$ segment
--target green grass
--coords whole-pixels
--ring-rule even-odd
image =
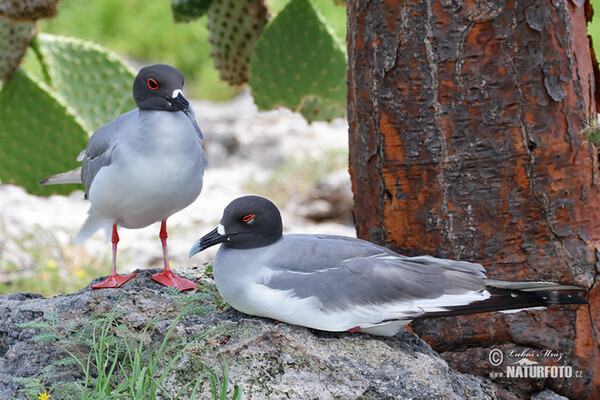
[[[136,336],[119,323],[119,318],[127,312],[118,309],[118,301],[109,313],[96,315],[85,321],[64,323],[55,312],[46,312],[44,320],[19,325],[23,328],[39,329],[40,333],[32,339],[36,342],[49,342],[63,350],[66,357],[46,367],[42,378],[15,378],[16,382],[20,383],[25,387],[19,392],[29,399],[36,399],[39,393],[46,393],[57,399],[79,399],[83,400],[110,399],[153,400],[157,398],[179,398],[194,399],[204,397],[200,391],[207,380],[213,400],[224,400],[229,398],[229,376],[227,363],[219,353],[216,358],[220,368],[211,367],[187,350],[198,345],[196,341],[172,336],[174,329],[181,320],[192,313],[205,313],[212,308],[203,302],[209,295],[199,291],[187,296],[186,304],[174,319],[161,343],[155,347],[145,341],[148,331],[160,320],[154,319]],[[190,377],[178,393],[168,393],[164,381],[175,373],[175,366],[185,355],[197,361],[196,375]],[[48,379],[56,369],[66,365],[72,365],[80,370],[83,378],[70,382],[52,382]],[[241,399],[241,388],[236,387],[232,389],[231,399]]]
[[[85,252],[80,246],[72,245],[61,245],[50,231],[39,228],[33,232],[28,233],[16,238],[8,237],[21,251],[30,255],[33,259],[33,268],[28,272],[23,272],[23,267],[10,262],[4,258],[0,258],[0,276],[4,278],[4,282],[0,283],[0,294],[23,292],[39,293],[45,296],[51,296],[61,293],[71,293],[86,287],[93,278],[108,274],[111,261],[109,257],[98,258]],[[0,232],[4,237],[8,235],[0,225]],[[122,261],[126,259],[121,256]]]
[[[39,21],[38,30],[42,32],[74,37],[92,41],[110,49],[123,57],[132,59],[142,64],[165,63],[175,66],[181,70],[186,77],[186,95],[190,98],[198,98],[216,101],[229,100],[240,88],[232,88],[220,80],[211,58],[205,17],[190,23],[178,24],[173,23],[169,0],[86,0],[62,0],[58,5],[58,13],[55,18]],[[313,0],[316,7],[320,9],[340,38],[345,39],[346,26],[345,8],[334,5],[333,0]],[[268,2],[273,15],[281,10],[289,0],[274,0]]]

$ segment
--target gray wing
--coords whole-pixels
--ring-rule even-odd
[[[200,140],[202,141],[204,140],[203,135],[197,123],[195,115],[195,112],[191,104],[189,108],[190,112],[191,113],[184,113],[190,120],[192,122],[195,131]]]
[[[195,119],[192,119],[193,125],[196,133],[200,141],[201,146],[202,146],[203,140],[203,135]],[[203,165],[206,168],[208,165],[208,159],[205,152],[203,148],[202,149],[201,154]]]
[[[202,132],[199,127],[195,118],[195,113],[192,107],[190,105],[190,114],[185,114],[190,120],[192,123],[195,132],[200,141],[201,146],[204,140]],[[208,160],[204,151],[201,152],[202,160],[204,167],[208,167]]]
[[[193,118],[191,118],[194,129],[197,135],[200,139],[202,141],[204,140],[203,135],[195,119]]]
[[[86,148],[79,158],[83,161],[81,173],[81,180],[88,194],[96,175],[102,168],[111,164],[113,152],[117,144],[117,136],[124,134],[122,128],[138,116],[138,108],[121,115],[116,119],[99,128],[91,137]]]
[[[264,284],[272,289],[292,290],[294,295],[300,298],[315,297],[319,299],[325,308],[343,310],[362,305],[381,304],[418,299],[434,299],[446,294],[459,294],[483,290],[485,286],[484,268],[480,265],[466,262],[438,259],[430,256],[406,257],[398,254],[386,248],[358,239],[333,236],[293,235],[286,235],[290,240],[282,244],[290,248],[282,250],[293,260],[293,266],[286,265],[285,260],[274,260],[276,273]]]

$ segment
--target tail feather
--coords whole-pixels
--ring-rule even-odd
[[[535,282],[511,282],[486,279],[486,286],[491,286],[497,288],[507,289],[511,289],[523,291],[538,291],[561,290],[584,290],[584,288],[578,286],[572,285],[568,285],[557,283],[541,281]]]
[[[487,285],[486,290],[490,293],[490,297],[482,301],[478,301],[463,305],[447,307],[445,311],[441,311],[427,312],[418,318],[424,318],[450,316],[473,314],[498,311],[517,310],[544,307],[554,305],[581,304],[590,304],[585,298],[579,296],[551,290],[531,291],[499,288]]]
[[[78,168],[62,173],[45,178],[40,181],[40,185],[48,185],[77,183],[82,184],[81,175],[81,167]]]
[[[103,217],[96,213],[94,209],[90,207],[88,213],[88,217],[80,230],[77,234],[73,239],[72,242],[76,244],[81,243],[86,240],[91,236],[97,231],[101,229],[105,230],[107,239],[109,238],[113,222]]]

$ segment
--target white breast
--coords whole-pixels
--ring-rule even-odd
[[[181,112],[144,111],[140,113],[139,123],[121,135],[113,153],[112,164],[99,170],[94,180],[89,195],[92,206],[102,217],[116,221],[120,225],[127,228],[141,228],[166,218],[191,204],[201,192],[205,158],[201,143],[190,120]]]

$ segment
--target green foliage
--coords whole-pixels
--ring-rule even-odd
[[[222,299],[219,294],[207,285],[200,284],[194,292],[183,292],[176,288],[172,287],[168,287],[167,290],[173,301],[181,307],[186,309],[189,314],[194,314],[203,315],[215,310],[217,304],[222,301]]]
[[[210,45],[204,17],[197,23],[183,24],[174,24],[168,0],[151,1],[145,0],[61,0],[58,6],[58,15],[50,20],[44,20],[37,26],[40,31],[53,34],[74,37],[98,43],[120,55],[144,65],[163,63],[177,67],[186,76],[185,94],[187,98],[201,98],[214,101],[223,101],[231,98],[239,91],[219,79],[219,73],[215,70],[210,54]]]
[[[600,121],[597,117],[593,118],[585,123],[581,133],[584,136],[586,144],[592,143],[597,146],[600,146]]]
[[[18,184],[35,194],[69,193],[79,187],[62,185],[41,187],[37,184],[41,178],[79,166],[74,159],[85,146],[86,136],[121,113],[134,108],[131,93],[132,73],[112,52],[86,41],[42,34],[31,42],[31,51],[26,63],[29,71],[37,71],[38,80],[30,73],[19,72],[12,80],[6,82],[0,93],[0,118],[7,123],[0,127],[0,178],[3,182]],[[269,16],[263,0],[217,1],[209,8],[207,22],[211,30],[212,54],[223,78],[233,84],[246,82],[249,64],[253,77],[249,80],[257,103],[263,110],[282,105],[302,112],[309,121],[334,118],[345,114],[345,54],[323,19],[308,0],[293,0],[278,15],[254,46]],[[79,15],[66,13],[70,20],[82,27],[117,32],[124,43],[132,43],[128,36],[131,31],[146,32],[140,36],[145,55],[160,48],[172,50],[174,42],[180,44],[192,67],[182,69],[197,71],[198,55],[197,47],[206,41],[206,31],[196,36],[194,41],[179,40],[170,32],[176,32],[178,27],[169,26],[169,35],[164,35],[163,26],[168,24],[149,17],[164,14],[165,8],[157,8],[156,2],[131,2],[147,16],[132,24],[130,19],[123,20],[124,8],[133,6],[116,0],[109,0],[102,4],[104,12],[103,25],[87,23],[95,2],[87,2]],[[14,43],[18,46],[0,46],[0,66],[10,73],[34,33],[32,21],[17,28],[0,20],[0,37],[3,43]],[[178,0],[172,6],[190,16],[207,7],[208,1],[192,0],[185,4]],[[213,92],[227,96],[233,92],[220,89]],[[53,27],[51,20],[46,26]],[[276,7],[283,3],[275,1]]]
[[[52,17],[56,11],[56,3],[60,0],[28,0],[24,1],[3,1],[0,10],[0,14],[14,20],[25,20],[34,21],[39,19]]]
[[[26,73],[19,70],[5,83],[0,92],[0,160],[0,179],[4,183],[11,183],[23,186],[28,192],[36,194],[50,194],[58,191],[57,187],[41,187],[38,182],[43,177],[77,167],[76,157],[87,143],[87,134],[64,102],[51,92],[49,88]],[[70,189],[63,189],[65,194]]]
[[[0,81],[7,79],[17,68],[34,34],[34,23],[30,21],[14,21],[0,16]]]
[[[247,82],[248,68],[249,61],[256,42],[268,20],[268,11],[263,0],[220,0],[213,3],[207,12],[207,27],[209,31],[209,40],[211,44],[211,55],[214,61],[215,68],[219,71],[221,79],[232,85],[239,85]]]
[[[249,82],[256,103],[260,109],[270,109],[277,106],[283,106],[299,111],[310,121],[321,119],[327,120],[345,115],[346,103],[346,87],[345,83],[346,55],[343,48],[320,14],[308,0],[292,0],[271,22],[265,29],[256,46],[250,62]]]
[[[36,40],[36,44],[55,90],[75,111],[78,116],[83,120],[87,132],[93,132],[120,114],[136,108],[132,95],[132,85],[135,75],[117,56],[93,43],[70,38],[60,37],[41,33]]]
[[[324,16],[328,24],[333,30],[337,38],[345,38],[347,30],[347,22],[346,9],[341,5],[345,5],[345,0],[339,0],[342,4],[338,4],[338,0],[314,0],[310,0],[311,4]],[[277,15],[288,5],[291,0],[271,0],[269,3],[269,10],[273,17]]]
[[[30,193],[44,195],[59,193],[67,194],[79,187],[72,185],[40,186],[39,181],[44,177],[75,168],[79,165],[76,160],[77,156],[86,146],[89,134],[123,112],[135,108],[132,96],[133,73],[114,55],[101,47],[85,41],[49,35],[41,35],[32,41],[32,47],[36,52],[45,83],[22,71],[18,71],[5,82],[0,93],[0,118],[3,122],[0,128],[0,179],[5,183],[12,183],[22,186]]]
[[[327,120],[345,116],[346,110],[346,55],[343,47],[328,24],[310,0],[291,0],[263,30],[269,14],[262,0],[225,0],[212,3],[207,12],[207,25],[210,33],[211,55],[222,79],[235,86],[248,81],[256,103],[262,111],[283,106],[302,113],[308,121]],[[176,21],[181,20],[186,11],[176,7],[175,1],[172,6]],[[330,10],[334,3],[314,0]],[[276,1],[274,8],[277,12],[284,1]],[[196,15],[191,12],[186,20],[192,20]]]
[[[212,396],[212,400],[227,400],[229,376],[228,366],[225,359],[221,355],[217,355],[217,360],[221,371],[218,371],[209,365],[196,356],[192,354],[190,355],[197,360],[201,364],[205,371],[205,375],[208,377]],[[234,400],[242,400],[242,390],[239,386],[235,386],[231,399]]]
[[[198,373],[180,391],[172,397],[166,392],[163,383],[175,373],[174,366],[185,356],[195,356],[187,351],[190,347],[197,344],[193,342],[189,343],[182,338],[172,336],[173,332],[178,323],[196,308],[190,305],[186,306],[177,314],[160,344],[153,346],[147,343],[148,331],[156,325],[158,319],[151,320],[142,331],[136,335],[118,321],[127,313],[119,309],[118,301],[109,313],[94,315],[88,320],[83,320],[76,323],[63,323],[55,312],[46,312],[42,321],[36,321],[19,325],[20,328],[36,328],[41,332],[32,339],[37,342],[49,342],[63,350],[66,357],[55,362],[46,368],[42,378],[18,378],[13,379],[25,386],[20,392],[33,400],[37,394],[45,390],[54,398],[67,399],[128,399],[153,400],[159,398],[200,398],[199,390],[203,381],[208,380],[213,399],[227,399],[228,369],[225,359],[217,358],[222,368],[220,373],[208,367],[202,360],[198,360]],[[81,370],[83,378],[72,382],[60,382],[47,383],[58,367],[72,364]],[[236,387],[232,399],[241,399],[241,389]]]
[[[600,19],[598,16],[598,10],[600,10],[600,0],[591,0],[591,6],[595,12],[592,20],[588,23],[587,28],[588,33],[592,39],[592,44],[596,55],[600,54]]]
[[[107,265],[110,265],[110,256],[99,257],[88,253],[80,246],[70,244],[61,246],[53,231],[39,228],[32,232],[17,236],[13,236],[3,225],[0,220],[0,236],[11,243],[21,253],[25,253],[31,255],[31,263],[30,268],[16,264],[5,257],[0,257],[0,274],[3,278],[0,284],[0,294],[8,293],[27,292],[39,293],[45,296],[52,296],[62,293],[71,293],[86,287],[93,278],[106,273]],[[126,259],[122,253],[122,260]]]
[[[300,111],[308,122],[323,120],[330,121],[336,118],[345,117],[346,113],[345,107],[343,107],[344,103],[335,102],[331,103],[327,101],[327,100],[315,95],[308,95],[302,99]],[[341,97],[342,93],[337,93],[336,96]],[[343,87],[338,84],[337,88]],[[343,86],[344,90],[345,86]]]
[[[206,14],[213,1],[211,0],[172,0],[171,4],[171,8],[173,13],[173,17],[175,22],[189,22],[201,17]]]

